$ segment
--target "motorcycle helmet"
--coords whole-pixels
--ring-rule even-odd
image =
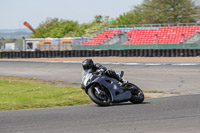
[[[91,59],[86,59],[82,62],[82,66],[84,70],[87,70],[93,68],[94,64],[93,60]]]

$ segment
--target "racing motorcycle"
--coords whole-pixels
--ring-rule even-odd
[[[101,71],[94,73],[90,71],[92,70],[84,70],[82,74],[81,88],[83,89],[93,102],[100,106],[108,106],[112,103],[128,102],[129,101],[135,104],[139,104],[143,102],[144,100],[144,94],[142,90],[140,88],[133,84],[128,82],[124,83],[120,83],[117,79],[107,76],[105,71]],[[122,70],[119,75],[122,78],[124,74],[124,73]]]

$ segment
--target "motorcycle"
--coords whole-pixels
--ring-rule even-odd
[[[120,83],[117,79],[110,77],[107,74],[106,76],[106,71],[99,71],[95,73],[90,70],[84,70],[82,74],[81,88],[83,89],[93,102],[100,106],[108,106],[112,103],[128,102],[129,101],[135,104],[139,104],[143,102],[144,100],[144,94],[142,90],[137,86],[133,84],[128,82],[126,83]],[[124,71],[121,71],[119,75],[122,78],[124,74]]]

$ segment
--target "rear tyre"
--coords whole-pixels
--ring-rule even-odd
[[[130,87],[134,88],[133,89],[132,92],[132,96],[130,100],[130,102],[134,103],[135,104],[139,104],[143,102],[144,100],[144,94],[142,90],[140,88],[133,84],[129,83]]]
[[[95,86],[91,86],[88,90],[88,94],[90,98],[92,101],[100,106],[109,106],[111,102],[111,97],[108,91],[97,85],[93,85]],[[101,93],[99,94],[97,90],[96,89],[98,89]],[[96,86],[97,88],[95,89]]]

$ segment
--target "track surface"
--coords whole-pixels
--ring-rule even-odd
[[[150,99],[146,99],[145,103],[136,105],[134,104],[125,103],[107,107],[99,107],[96,105],[89,105],[73,106],[52,108],[40,109],[27,110],[11,111],[0,112],[0,132],[3,133],[64,133],[62,132],[69,133],[115,133],[168,133],[199,133],[200,129],[200,95],[192,95],[190,96],[181,96],[166,98]]]
[[[131,65],[104,65],[109,69],[117,70],[115,71],[118,72],[124,69],[125,73],[124,78],[131,82],[136,84],[145,90],[151,90],[164,91],[169,93],[192,94],[200,94],[199,84],[200,74],[200,66],[191,66],[193,65],[185,66],[175,66],[171,65],[161,66],[147,66],[143,65],[139,66]],[[0,75],[22,76],[40,79],[49,80],[56,80],[69,81],[75,83],[80,83],[81,77],[82,68],[80,63],[58,63],[36,62],[24,62],[0,61]]]
[[[126,103],[118,104],[108,107],[99,107],[95,105],[88,105],[74,106],[27,110],[9,111],[0,111],[0,133],[57,133],[61,132],[74,133],[100,133],[105,132],[126,133],[130,133],[134,132],[139,133],[186,133],[190,132],[195,133],[199,133],[200,129],[200,94],[195,95],[189,95],[173,97],[153,99],[146,99],[144,103],[138,105]],[[174,92],[180,92],[184,94],[192,94],[200,92],[199,86],[200,72],[200,67],[198,66],[140,66],[112,65],[106,65],[106,67],[111,68],[117,71],[124,70],[125,72],[125,78],[132,82],[134,82],[142,88],[146,90],[154,90]],[[18,62],[0,61],[0,75],[6,75],[30,77],[48,80],[59,80],[75,82],[80,82],[82,69],[80,64],[52,63],[24,62]]]

